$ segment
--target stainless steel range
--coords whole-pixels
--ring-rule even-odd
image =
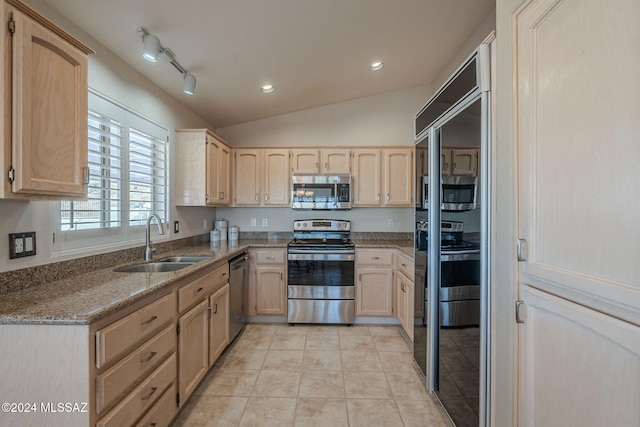
[[[463,240],[464,227],[462,222],[442,220],[441,225],[441,276],[439,293],[440,297],[440,316],[441,326],[452,327],[479,325],[480,319],[480,251],[478,243]],[[427,223],[423,223],[417,227],[418,237],[418,250],[426,252],[428,247]],[[426,312],[428,292],[425,290],[425,312]]]
[[[353,324],[355,315],[355,283],[354,279],[355,253],[354,246],[350,239],[350,221],[340,220],[295,220],[294,225],[294,238],[288,245],[288,323]]]

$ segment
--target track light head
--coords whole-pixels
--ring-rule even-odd
[[[186,94],[190,95],[194,95],[196,82],[196,77],[193,75],[188,73],[184,75],[184,79],[183,92]]]
[[[143,47],[142,56],[145,60],[156,63],[160,54],[162,49],[161,46],[160,41],[155,35],[148,34],[143,37],[144,45]]]

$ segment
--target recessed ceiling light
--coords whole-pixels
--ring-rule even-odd
[[[379,61],[372,63],[369,68],[370,68],[371,71],[377,71],[383,68],[384,64],[383,62]]]
[[[268,85],[264,85],[261,87],[261,91],[264,93],[271,93],[275,91],[275,87],[273,85],[267,84]]]

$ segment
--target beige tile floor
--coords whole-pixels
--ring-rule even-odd
[[[443,410],[426,391],[409,349],[396,326],[305,326],[250,324],[219,359],[175,420],[173,427],[194,426],[278,426],[349,426],[384,427],[405,426],[452,426]]]

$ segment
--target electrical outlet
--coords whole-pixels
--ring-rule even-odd
[[[256,227],[257,225],[257,219],[255,218],[250,218],[250,226],[252,227]]]
[[[174,233],[179,233],[179,222],[180,221],[176,220],[174,222]]]
[[[388,218],[387,221],[387,227],[389,228],[393,228],[394,224],[394,222],[393,218]]]
[[[263,218],[262,221],[262,225],[263,227],[267,227],[268,225],[268,218]]]
[[[36,254],[36,232],[26,232],[24,233],[13,233],[9,234],[9,258],[12,259],[29,256],[32,256]]]
[[[19,237],[14,240],[14,246],[15,254],[18,255],[22,254],[24,251],[24,239],[21,237]]]

